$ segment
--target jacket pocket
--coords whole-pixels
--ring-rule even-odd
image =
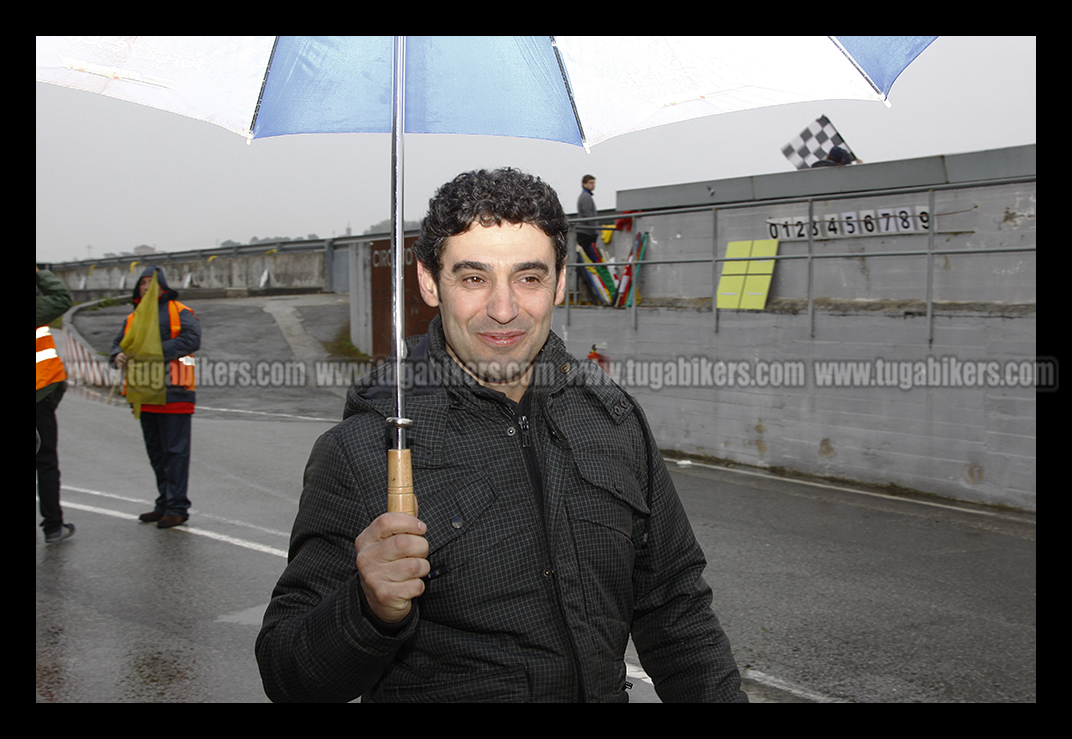
[[[489,628],[498,612],[486,603],[514,597],[532,590],[531,578],[518,577],[518,571],[533,573],[538,569],[530,561],[539,549],[534,538],[540,528],[528,509],[514,504],[509,494],[497,490],[489,477],[480,472],[466,478],[419,503],[419,516],[426,524],[431,572],[421,599],[423,617],[464,630],[479,630]],[[460,608],[458,603],[467,603],[468,607]]]
[[[415,485],[418,502],[418,517],[428,525],[426,537],[429,544],[429,555],[433,558],[438,551],[469,532],[498,497],[488,478],[482,474],[475,474],[449,484],[442,484],[436,479],[420,480]],[[429,491],[423,499],[421,492],[422,486]]]
[[[612,649],[624,648],[632,611],[632,584],[633,566],[637,550],[641,547],[649,511],[642,488],[627,466],[615,460],[586,457],[577,459],[576,463],[582,479],[567,493],[565,503],[569,521],[569,534],[577,560],[579,580],[583,589],[585,604],[597,640]]]
[[[574,491],[567,498],[571,519],[582,520],[620,532],[632,538],[637,520],[646,520],[650,513],[645,496],[631,469],[619,462],[602,458],[580,457],[575,460],[582,479],[587,484]]]

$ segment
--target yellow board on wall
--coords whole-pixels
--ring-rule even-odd
[[[717,297],[717,307],[720,309],[735,309],[739,308],[741,297],[743,291],[745,279],[745,275],[727,275],[723,274],[719,283]]]
[[[722,275],[718,286],[716,304],[719,309],[735,309],[739,307],[748,265],[748,261],[727,261],[722,263]],[[727,243],[726,258],[751,257],[751,241],[739,241]]]
[[[741,259],[737,261],[724,261],[716,298],[716,307],[722,309],[763,310],[766,304],[774,269],[775,259],[751,259],[747,261]],[[766,240],[742,241],[727,242],[726,258],[761,257],[772,257],[777,255],[778,240]]]

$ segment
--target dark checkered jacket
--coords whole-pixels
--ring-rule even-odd
[[[478,385],[447,356],[438,317],[426,337],[410,346],[406,415],[416,422],[409,435],[420,518],[426,523],[432,571],[425,591],[400,627],[388,628],[367,611],[355,565],[354,538],[386,508],[386,416],[393,415],[393,396],[386,382],[388,365],[351,387],[345,420],[319,438],[311,453],[286,567],[266,612],[256,651],[266,694],[274,701],[464,701],[627,701],[624,652],[631,632],[643,665],[663,701],[744,701],[727,639],[711,609],[711,590],[701,576],[706,564],[639,407],[593,363],[573,358],[553,333],[540,356],[532,387],[520,405]]]

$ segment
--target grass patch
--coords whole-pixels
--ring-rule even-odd
[[[323,342],[326,349],[332,358],[338,358],[351,359],[357,361],[371,361],[371,357],[352,344],[350,337],[350,326],[348,322],[347,324],[341,327],[332,341],[327,342]]]

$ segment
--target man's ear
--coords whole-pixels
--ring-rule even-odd
[[[426,304],[431,307],[437,307],[439,304],[438,287],[431,273],[421,260],[417,260],[417,267],[418,281],[421,295]]]
[[[566,294],[567,267],[564,265],[558,270],[558,274],[556,280],[556,286],[555,299],[553,305],[558,305],[563,304]]]

